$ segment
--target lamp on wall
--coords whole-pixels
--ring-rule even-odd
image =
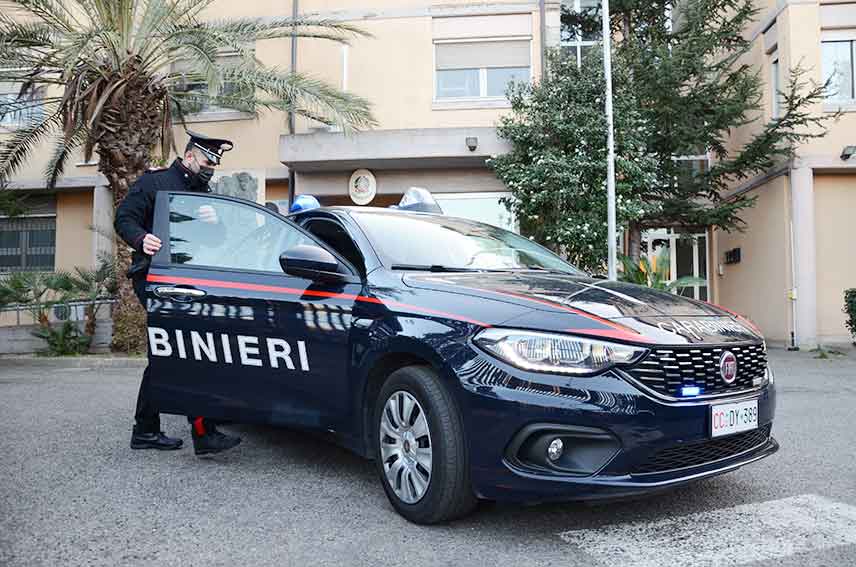
[[[848,145],[843,148],[840,158],[844,161],[849,160],[856,152],[856,146],[852,145]]]
[[[472,152],[476,150],[478,145],[478,138],[474,136],[468,136],[465,140],[468,149]]]

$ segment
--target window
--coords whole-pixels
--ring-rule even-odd
[[[208,98],[213,96],[242,98],[252,96],[252,92],[242,90],[241,86],[232,82],[223,82],[218,89],[210,88],[207,82],[201,79],[201,72],[197,66],[188,61],[178,61],[172,65],[172,72],[181,75],[182,79],[176,91],[182,93],[187,93],[188,97],[180,97],[183,113],[191,114],[243,111],[248,111],[252,109],[237,103],[231,104],[223,101],[218,105]],[[237,66],[241,61],[241,56],[237,54],[224,54],[217,57],[217,65],[224,67]],[[195,93],[199,97],[193,97]]]
[[[56,220],[54,216],[48,217],[27,217],[5,218],[0,219],[0,272],[41,271],[54,271]]]
[[[833,101],[844,101],[853,102],[856,97],[854,90],[854,68],[856,41],[852,40],[838,41],[822,41],[822,65],[824,81],[830,81],[826,99]]]
[[[269,213],[253,206],[204,196],[186,195],[171,195],[170,200],[170,261],[175,264],[282,273],[278,258],[282,253],[298,245],[316,245],[313,241],[304,235],[301,231]],[[216,214],[216,222],[206,222],[201,211],[201,207],[212,207]]]
[[[780,83],[780,78],[779,61],[777,57],[773,59],[771,66],[771,84],[772,118],[778,118],[780,110],[780,92],[781,88]]]
[[[576,59],[579,65],[586,54],[597,45],[602,35],[601,31],[602,27],[599,16],[600,0],[562,0],[561,7],[561,19],[560,42],[563,51]]]
[[[36,94],[32,94],[19,98],[20,86],[12,83],[0,83],[0,127],[12,128],[26,124],[39,119],[42,115],[43,111],[42,107],[39,103],[40,96]]]
[[[356,245],[344,228],[335,221],[328,219],[311,219],[304,226],[305,229],[338,253],[350,263],[364,272],[365,270],[363,259]]]
[[[397,265],[440,266],[462,270],[546,269],[574,275],[583,274],[550,251],[521,236],[498,228],[464,219],[435,215],[403,215],[394,211],[370,210],[358,210],[351,214],[366,234],[383,263],[390,268]]]
[[[511,193],[504,192],[490,193],[470,192],[472,193],[438,193],[434,195],[435,199],[445,215],[463,218],[488,224],[511,231],[516,232],[517,228],[516,220],[501,201],[502,198],[511,198]]]
[[[436,74],[435,100],[490,98],[499,99],[504,98],[509,82],[528,82],[531,76],[530,63],[530,40],[521,40],[452,42],[439,42],[435,44]]]

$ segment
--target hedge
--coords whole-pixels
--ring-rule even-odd
[[[844,294],[845,304],[843,312],[847,315],[846,325],[849,329],[852,335],[856,340],[856,288],[845,290]]]

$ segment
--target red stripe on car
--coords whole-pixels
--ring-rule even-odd
[[[610,327],[613,330],[583,329],[567,330],[570,332],[584,332],[588,334],[599,334],[602,336],[611,336],[614,338],[646,342],[652,342],[639,332],[629,327],[600,317],[588,312],[551,301],[528,296],[511,292],[504,292],[480,288],[468,288],[478,291],[511,297],[544,305],[576,314]]]
[[[399,302],[391,300],[383,300],[373,297],[359,295],[313,290],[239,282],[170,276],[164,276],[149,274],[146,280],[153,283],[161,283],[206,286],[227,289],[236,289],[276,293],[292,295],[341,299],[379,304],[389,308],[405,308],[451,319],[463,321],[483,327],[491,327],[491,325],[465,316]]]

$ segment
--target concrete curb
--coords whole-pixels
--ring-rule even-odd
[[[28,366],[34,366],[55,367],[60,366],[68,368],[144,368],[149,361],[146,357],[131,357],[88,355],[63,357],[49,357],[17,355],[0,356],[0,366],[8,364],[24,364]]]

